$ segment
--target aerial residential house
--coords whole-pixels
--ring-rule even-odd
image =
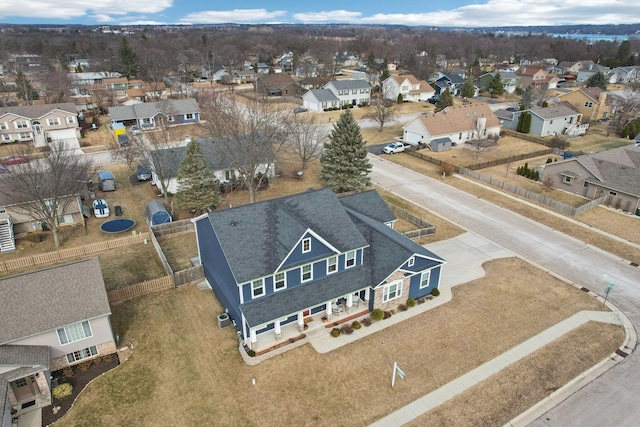
[[[584,68],[580,68],[577,74],[576,81],[579,83],[583,83],[588,81],[591,77],[599,72],[605,75],[610,71],[610,68],[599,64],[591,64]]]
[[[555,76],[548,75],[545,69],[537,67],[522,67],[515,71],[515,73],[519,79],[519,87],[526,89],[526,88],[531,87],[538,88],[543,87],[549,89],[557,86],[558,80]]]
[[[392,229],[396,218],[375,190],[338,197],[328,188],[208,213],[194,219],[200,261],[203,266],[206,280],[233,323],[243,344],[257,353],[300,335],[306,324],[312,321],[321,328],[323,321],[333,322],[358,314],[365,314],[374,309],[390,310],[412,298],[417,299],[428,295],[439,286],[441,268],[446,261]]]
[[[322,112],[327,109],[340,107],[340,100],[331,90],[325,89],[308,90],[303,96],[303,106],[308,109],[317,112]]]
[[[307,90],[296,83],[290,75],[286,74],[266,74],[258,77],[255,84],[255,89],[257,93],[263,96],[279,96],[300,98]]]
[[[28,142],[33,141],[35,147],[45,147],[53,141],[63,142],[68,149],[79,149],[80,128],[78,122],[78,112],[74,103],[67,103],[34,105],[10,107],[0,107],[0,142],[4,143],[17,142]]]
[[[500,132],[500,122],[487,103],[472,103],[460,106],[453,106],[431,115],[420,115],[403,127],[403,138],[404,142],[429,145],[435,150],[442,151],[443,147],[448,147],[452,145],[478,139],[486,139],[499,136]]]
[[[164,124],[168,126],[172,126],[198,123],[200,119],[199,111],[199,107],[196,100],[192,98],[174,100],[170,99],[160,101],[143,103],[137,103],[132,105],[113,107],[109,108],[112,123],[122,123],[126,125],[136,125],[143,129],[152,129],[156,127],[158,120],[163,120]]]
[[[448,88],[452,95],[460,95],[462,87],[465,81],[465,72],[449,72],[444,74],[435,81],[434,86],[435,91],[438,95],[445,92]]]
[[[12,425],[11,418],[17,418],[25,413],[51,405],[51,372],[115,352],[116,346],[110,320],[111,313],[101,269],[97,257],[8,277],[0,278],[0,299],[2,306],[0,313],[0,410],[0,422],[3,427]]]
[[[634,145],[628,145],[596,153],[583,155],[544,165],[542,178],[552,177],[557,188],[591,199],[596,199],[604,197],[603,203],[636,215],[640,215],[640,148]]]
[[[67,76],[70,79],[72,88],[80,88],[88,85],[99,84],[104,84],[105,79],[119,78],[123,76],[120,73],[108,71],[101,72],[90,72],[72,73],[68,73]]]
[[[582,115],[568,103],[564,102],[556,105],[545,107],[533,107],[527,110],[521,111],[515,111],[499,110],[495,113],[503,127],[510,129],[516,130],[520,117],[525,111],[531,114],[531,124],[529,133],[538,136],[553,136],[565,134],[570,135],[580,135],[585,133],[588,128],[589,124],[581,124]]]
[[[478,77],[478,81],[477,84],[479,89],[484,90],[488,90],[489,86],[496,75],[496,73],[499,74],[502,81],[505,92],[512,94],[514,93],[519,84],[519,77],[514,72],[505,70],[501,70],[501,71],[486,73]]]
[[[177,178],[180,164],[185,155],[186,146],[154,150],[151,154],[152,166],[152,181],[160,191],[163,187],[160,179],[164,179],[169,193],[174,194],[180,189]],[[213,172],[217,183],[222,184],[235,181],[242,176],[234,159],[239,156],[230,157],[227,151],[232,147],[224,147],[222,142],[217,142],[210,140],[203,140],[197,139],[202,153],[209,170]],[[275,173],[275,158],[272,152],[266,152],[255,173],[261,173],[272,179]]]
[[[391,100],[396,101],[401,93],[403,101],[417,102],[418,101],[425,101],[435,95],[435,91],[426,81],[417,79],[414,75],[395,75],[389,77],[382,82],[382,92],[385,98]]]
[[[569,102],[582,116],[582,121],[586,123],[606,119],[615,111],[615,104],[609,100],[608,93],[597,87],[591,88],[582,88],[566,93],[558,95],[557,99],[561,102]]]
[[[339,100],[339,106],[350,104],[351,106],[370,104],[371,86],[367,81],[359,79],[344,79],[342,80],[336,80],[326,83],[323,88],[331,91]]]
[[[584,69],[596,64],[591,60],[582,60],[580,61],[562,61],[557,65],[566,73],[577,74],[580,69]]]
[[[640,66],[626,66],[624,67],[618,67],[608,71],[606,75],[608,82],[613,84],[618,83],[629,83],[638,81],[640,78]]]

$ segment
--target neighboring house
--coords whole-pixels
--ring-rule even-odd
[[[613,84],[618,83],[624,83],[635,82],[639,80],[640,76],[640,66],[626,66],[624,67],[618,67],[611,70],[606,73],[606,75],[608,82]]]
[[[120,73],[108,71],[102,72],[93,72],[71,73],[66,74],[70,80],[73,87],[78,87],[88,85],[99,84],[103,84],[106,79],[117,78],[122,77]]]
[[[396,75],[389,77],[382,82],[382,92],[385,98],[391,100],[396,101],[401,93],[403,101],[409,101],[413,102],[422,101],[426,101],[430,98],[435,95],[435,89],[430,86],[426,81],[417,79],[414,75]]]
[[[164,179],[167,184],[167,191],[172,194],[176,194],[179,189],[177,178],[180,164],[185,155],[186,150],[186,146],[177,147],[153,151],[151,156],[152,160],[152,181],[161,192],[163,188],[160,176]],[[225,150],[222,142],[214,142],[210,140],[198,140],[202,152],[209,169],[213,172],[218,183],[223,183],[232,182],[240,178],[241,174],[238,169],[235,161],[229,157]],[[270,179],[275,175],[275,160],[272,154],[266,153],[264,162],[258,168],[256,173],[266,174]]]
[[[80,135],[78,120],[78,112],[74,103],[68,102],[66,103],[20,106],[0,108],[0,142],[4,143],[33,141],[35,147],[45,147],[53,141],[62,141],[68,149],[80,149],[79,141]]]
[[[25,413],[51,404],[51,372],[98,357],[114,353],[116,346],[110,320],[111,312],[98,259],[93,258],[0,279],[0,299],[2,306],[0,313],[0,410],[1,427],[11,426],[11,417],[18,417]]]
[[[391,310],[411,299],[426,296],[439,287],[443,259],[398,233],[392,228],[396,218],[375,190],[338,197],[330,189],[322,189],[209,213],[194,219],[200,261],[204,268],[205,278],[238,331],[243,344],[254,351],[264,350],[273,340],[286,342],[286,338],[299,335],[307,321],[334,320],[333,315],[340,312],[365,314],[374,309]],[[293,335],[283,333],[283,328]]]
[[[634,145],[628,145],[593,154],[587,154],[544,165],[542,179],[549,177],[554,178],[555,187],[587,198],[596,199],[605,196],[604,203],[633,214],[640,215],[640,148]]]
[[[227,75],[222,78],[222,82],[226,84],[239,84],[254,83],[259,76],[260,75],[252,70],[240,70],[242,71],[235,70],[237,71],[232,71]]]
[[[0,196],[0,253],[9,252],[15,250],[15,237],[22,237],[28,233],[38,231],[42,231],[45,227],[43,223],[32,215],[31,210],[37,202],[26,200],[22,203],[7,204]],[[65,197],[60,197],[59,205],[69,202],[66,208],[59,217],[58,220],[60,226],[77,225],[85,225],[80,197],[78,194]],[[1,179],[0,185],[5,185]]]
[[[609,100],[606,92],[599,88],[594,87],[590,88],[583,88],[562,94],[557,97],[559,101],[570,103],[582,116],[584,122],[590,122],[605,119],[611,116],[615,111],[615,106]]]
[[[296,83],[290,75],[286,74],[265,74],[267,75],[262,75],[256,80],[255,87],[256,93],[265,96],[279,96],[300,98],[307,91]]]
[[[310,90],[305,93],[302,98],[304,107],[310,110],[318,112],[322,112],[326,109],[331,108],[340,108],[340,100],[330,89],[318,89],[316,90]]]
[[[597,64],[592,64],[585,68],[580,68],[577,74],[576,81],[579,83],[583,83],[587,81],[591,77],[599,72],[603,73],[606,76],[610,69],[609,67],[604,66]]]
[[[596,64],[591,60],[584,60],[580,61],[561,61],[557,66],[562,69],[566,73],[577,74],[580,69],[588,68],[588,67]]]
[[[582,115],[569,104],[564,102],[554,106],[544,107],[533,107],[528,110],[511,112],[513,111],[500,110],[496,111],[496,116],[498,116],[502,125],[506,128],[516,130],[520,116],[525,111],[531,113],[531,119],[530,134],[544,137],[564,134],[573,135],[580,135],[585,133],[588,128],[588,124],[581,124]]]
[[[465,77],[464,73],[459,73],[451,72],[444,75],[436,80],[434,86],[436,94],[440,94],[445,92],[447,88],[452,95],[460,95],[462,87],[465,81]]]
[[[331,91],[339,100],[339,106],[345,105],[349,104],[353,106],[366,104],[370,103],[371,86],[367,81],[359,79],[344,79],[342,80],[336,80],[326,83],[323,88]]]
[[[460,106],[453,106],[431,115],[420,115],[403,127],[403,138],[405,142],[412,143],[427,144],[431,146],[432,142],[437,140],[438,150],[442,150],[441,143],[447,138],[453,143],[462,143],[472,140],[488,138],[499,136],[500,130],[500,122],[487,103],[473,103]],[[435,142],[432,149],[436,149]]]
[[[165,124],[169,126],[198,123],[199,121],[199,107],[196,100],[192,98],[185,99],[156,101],[158,102],[139,103],[131,105],[115,107],[110,107],[109,112],[112,123],[120,123],[136,125],[143,129],[150,129],[156,127],[156,121],[162,118]]]
[[[548,87],[547,74],[545,69],[537,67],[522,67],[515,71],[515,73],[519,79],[519,83],[520,87],[525,89],[529,87]]]
[[[519,82],[519,78],[514,72],[510,71],[498,71],[497,73],[500,75],[503,85],[504,89],[506,93],[513,94],[518,86]],[[479,89],[484,90],[488,90],[490,83],[495,78],[496,72],[489,72],[491,73],[486,73],[480,76],[477,83]]]

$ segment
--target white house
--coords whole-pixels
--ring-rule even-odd
[[[340,80],[331,81],[325,84],[324,89],[330,90],[339,100],[339,106],[348,104],[355,106],[370,103],[371,86],[367,81],[359,79],[346,79]]]
[[[336,108],[340,107],[340,100],[330,89],[318,89],[316,90],[308,90],[302,97],[304,107],[310,110],[318,112],[322,112],[326,109],[331,108]]]
[[[413,102],[420,101],[425,101],[435,95],[435,90],[425,80],[418,80],[414,75],[397,75],[389,77],[382,82],[382,92],[385,98],[396,101],[401,93],[403,101],[409,101]]]

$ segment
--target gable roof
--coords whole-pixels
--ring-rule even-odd
[[[318,102],[326,102],[339,101],[339,98],[329,89],[317,89],[315,90],[311,90],[306,93],[303,97],[311,96],[315,97]]]
[[[366,89],[370,89],[371,85],[367,81],[360,79],[343,79],[341,80],[337,80],[329,82],[323,87],[326,88],[330,85],[339,90],[347,90]]]
[[[469,131],[477,129],[477,124],[478,118],[486,118],[485,128],[497,127],[501,126],[499,120],[490,108],[488,104],[482,103],[476,103],[459,106],[453,106],[432,115],[420,115],[418,119],[428,131],[432,138],[441,135],[447,135],[452,133]]]
[[[74,103],[70,102],[65,103],[49,104],[6,107],[0,107],[0,116],[7,114],[14,114],[31,119],[38,119],[50,113],[55,110],[59,110],[73,115],[77,115],[77,111]]]
[[[531,107],[528,111],[536,115],[544,120],[550,120],[556,118],[570,116],[574,116],[579,114],[576,110],[568,106],[567,103],[562,102],[557,105],[553,106],[543,107]]]
[[[598,185],[617,190],[624,193],[635,196],[640,197],[640,148],[633,146],[620,147],[593,154],[588,154],[576,157],[575,160],[592,173],[595,179],[588,179],[585,181]]]
[[[199,107],[195,98],[186,98],[188,99],[170,100],[132,104],[134,105],[110,107],[109,112],[112,121],[118,121],[140,119],[153,117],[159,114],[173,115],[199,112]]]
[[[244,283],[252,279],[271,274],[278,268],[305,231],[309,228],[342,253],[364,247],[368,244],[359,232],[332,191],[328,189],[322,189],[280,198],[213,212],[200,219],[209,221],[223,248],[230,267],[238,283]]]
[[[282,89],[292,84],[297,84],[290,75],[286,74],[278,73],[280,74],[269,74],[258,77],[258,81],[267,89]]]
[[[23,338],[59,328],[59,327],[107,315],[111,313],[101,269],[97,258],[93,258],[0,279],[0,299],[4,308],[0,313],[0,345]]]

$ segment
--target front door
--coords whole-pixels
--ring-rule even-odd
[[[11,381],[11,385],[17,400],[20,402],[27,400],[32,400],[37,394],[37,388],[35,376],[32,375],[27,377],[21,378],[12,382]]]

